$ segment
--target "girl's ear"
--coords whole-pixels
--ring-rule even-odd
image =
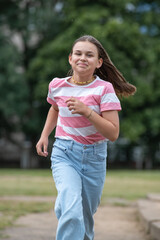
[[[103,63],[103,59],[101,58],[99,58],[98,61],[97,68],[100,68],[101,67]]]
[[[68,57],[69,63],[71,66],[72,64],[72,56],[73,55],[69,54],[69,59]]]

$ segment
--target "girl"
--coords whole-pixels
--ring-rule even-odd
[[[111,61],[108,55],[100,43],[93,36],[83,36],[76,40],[73,45],[69,58],[69,62],[72,68],[69,73],[69,76],[64,78],[55,78],[50,82],[47,100],[51,105],[42,134],[36,146],[38,155],[46,157],[48,154],[47,150],[48,144],[48,137],[56,126],[55,140],[51,156],[51,165],[53,176],[58,193],[55,205],[55,212],[58,219],[58,224],[56,240],[93,240],[94,236],[94,223],[93,216],[96,211],[99,204],[105,179],[106,173],[107,140],[114,141],[118,138],[119,132],[119,122],[118,113],[121,109],[120,103],[116,94],[121,95],[133,95],[137,88],[127,82]]]

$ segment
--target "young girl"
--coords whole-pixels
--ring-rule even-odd
[[[56,240],[93,240],[94,236],[94,223],[93,216],[96,211],[99,204],[105,179],[106,173],[107,140],[114,141],[118,138],[119,132],[119,122],[118,113],[121,109],[120,102],[116,95],[121,95],[128,96],[134,94],[136,88],[127,82],[111,61],[108,55],[98,40],[91,36],[83,36],[76,40],[73,45],[69,58],[71,69],[68,77],[62,78],[55,78],[50,82],[47,100],[51,105],[42,134],[36,146],[38,155],[46,157],[48,154],[47,150],[48,144],[48,137],[56,126],[55,140],[51,156],[51,165],[53,176],[58,193],[55,205],[55,212],[58,219],[58,224]]]

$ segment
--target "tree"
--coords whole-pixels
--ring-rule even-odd
[[[69,0],[64,2],[64,11],[66,15],[66,20],[69,24],[66,30],[60,34],[52,41],[47,44],[38,51],[36,58],[31,61],[29,68],[30,76],[33,80],[37,75],[38,79],[34,93],[36,99],[39,99],[39,103],[45,98],[47,90],[48,83],[55,75],[61,77],[66,75],[69,66],[67,62],[69,51],[74,40],[81,35],[90,34],[99,39],[108,52],[115,64],[124,75],[127,80],[137,86],[137,92],[135,96],[127,99],[122,99],[122,106],[124,109],[120,115],[121,119],[121,135],[128,139],[132,145],[142,144],[149,147],[149,151],[152,155],[152,159],[155,158],[155,154],[158,147],[158,142],[160,130],[160,121],[159,123],[160,112],[158,109],[160,94],[159,89],[159,83],[158,79],[160,74],[157,68],[157,63],[159,60],[159,42],[158,33],[159,19],[153,28],[157,30],[153,34],[152,29],[152,24],[155,17],[154,13],[158,14],[159,3],[156,1],[151,3],[148,1],[147,5],[138,1],[132,1],[132,3],[126,0],[118,4],[112,1],[93,1],[91,6],[89,1],[82,1],[78,2],[73,0]],[[150,21],[147,21],[148,14],[150,17]],[[147,32],[143,31],[146,26]],[[77,13],[74,9],[78,9]],[[146,10],[147,6],[150,7]]]
[[[54,38],[64,26],[62,24],[63,20],[63,16],[58,8],[57,1],[49,0],[48,1],[42,0],[30,0],[26,1],[16,0],[2,0],[0,3],[0,26],[1,34],[4,39],[8,39],[8,43],[3,43],[1,46],[1,66],[6,69],[0,73],[2,78],[1,85],[2,89],[11,89],[15,88],[15,93],[7,92],[7,97],[11,99],[13,94],[16,101],[12,101],[12,108],[4,108],[6,102],[3,97],[1,104],[3,107],[1,109],[3,117],[3,122],[8,122],[6,110],[13,120],[13,112],[15,113],[14,109],[17,110],[17,114],[19,117],[19,113],[23,114],[23,120],[20,125],[26,135],[27,138],[31,139],[35,138],[34,125],[38,127],[40,120],[36,113],[36,102],[33,102],[33,97],[32,97],[35,86],[34,81],[30,81],[27,75],[28,67],[31,59],[35,56],[37,49],[48,41]],[[24,96],[26,107],[23,106],[22,101],[20,101],[18,106],[16,100],[21,95]],[[8,125],[5,127],[5,131],[15,130],[15,126],[10,123],[10,129]],[[23,73],[22,75],[18,74],[18,69],[22,69]],[[6,84],[13,84],[10,87]],[[18,127],[19,123],[18,121],[16,127]],[[5,61],[3,61],[4,55],[5,57]],[[12,71],[10,66],[12,66]],[[5,80],[7,79],[8,83]]]
[[[95,0],[91,1],[87,0],[78,1],[74,0],[57,1],[49,0],[29,0],[25,1],[15,0],[2,0],[0,4],[0,10],[1,32],[3,39],[10,39],[9,44],[3,40],[4,46],[2,52],[0,59],[0,65],[6,70],[1,73],[2,79],[8,79],[11,87],[15,87],[15,100],[19,95],[17,91],[21,92],[21,102],[25,107],[16,105],[17,100],[12,101],[13,107],[8,111],[5,107],[4,97],[1,102],[1,106],[0,110],[3,116],[3,125],[7,120],[6,110],[10,114],[14,112],[19,116],[23,116],[23,120],[20,124],[27,137],[34,141],[38,138],[46,117],[49,106],[45,100],[49,83],[52,78],[56,76],[62,77],[66,75],[70,67],[67,60],[73,41],[80,36],[86,34],[91,34],[100,40],[114,63],[123,74],[126,79],[137,86],[137,91],[136,95],[127,99],[121,99],[123,110],[120,114],[121,122],[121,136],[127,138],[131,146],[140,144],[148,147],[148,151],[152,158],[156,158],[156,154],[159,144],[160,123],[159,121],[160,113],[159,106],[160,90],[160,82],[158,81],[160,74],[158,67],[160,52],[160,42],[159,38],[160,32],[160,21],[159,17],[160,5],[158,0],[150,1],[130,0]],[[19,36],[21,41],[21,48],[17,51],[13,44],[16,44],[13,40],[15,36]],[[9,88],[5,80],[1,80],[1,88],[5,89]],[[11,86],[13,75],[15,80],[18,84]],[[16,69],[24,69],[20,75]],[[4,55],[7,60],[3,61],[2,59]],[[9,69],[12,65],[12,71]],[[19,127],[19,123],[15,126]]]
[[[23,73],[21,73],[20,64],[20,57],[15,46],[8,41],[4,35],[0,35],[0,53],[1,51],[0,58],[0,116],[1,114],[0,123],[0,135],[7,135],[9,136],[12,130],[21,130],[21,127],[24,120],[23,116],[25,112],[28,109],[27,96],[28,93],[26,84]]]

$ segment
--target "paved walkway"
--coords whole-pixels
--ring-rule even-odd
[[[112,198],[112,204],[108,203],[108,204],[104,206],[100,206],[95,216],[95,240],[150,240],[149,235],[145,231],[143,226],[138,219],[138,213],[136,204],[131,204],[123,206],[118,206],[113,204],[114,200]],[[20,217],[15,223],[15,227],[8,228],[2,232],[5,237],[0,240],[55,240],[55,235],[56,231],[57,221],[53,211],[48,212],[35,214],[29,214],[25,216]],[[36,201],[50,201],[50,198],[25,198],[21,197],[21,199],[17,198],[17,199],[27,201],[33,200]],[[16,200],[16,197],[13,199]]]

